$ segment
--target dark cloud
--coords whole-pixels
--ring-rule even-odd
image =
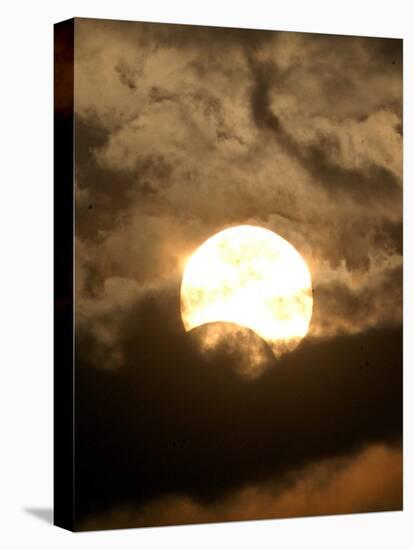
[[[306,147],[296,141],[271,107],[270,93],[273,87],[277,88],[277,83],[289,77],[284,72],[279,70],[274,62],[260,64],[252,60],[251,64],[255,75],[254,84],[251,96],[251,107],[253,115],[258,127],[271,131],[283,149],[301,164],[306,171],[311,175],[313,184],[320,186],[332,199],[341,200],[348,195],[352,197],[355,202],[362,202],[368,207],[372,203],[387,201],[401,203],[402,193],[398,178],[389,170],[379,166],[369,165],[362,169],[348,168],[339,165],[334,159],[340,147],[338,140],[333,137],[323,135]]]
[[[124,85],[131,90],[135,90],[137,86],[135,81],[136,77],[139,73],[139,69],[137,70],[124,63],[121,63],[115,66],[115,70],[119,76],[120,82]]]
[[[177,294],[165,293],[148,295],[116,312],[122,321],[117,332],[116,351],[124,358],[120,368],[102,369],[101,363],[108,351],[85,326],[77,332],[76,404],[77,452],[76,490],[79,522],[89,514],[125,502],[141,505],[149,500],[173,493],[189,495],[202,502],[221,497],[241,485],[258,483],[314,461],[353,452],[364,445],[378,441],[398,442],[401,432],[401,333],[400,329],[372,330],[358,335],[337,337],[333,340],[307,340],[256,379],[246,380],[237,371],[240,358],[236,347],[223,345],[207,355],[201,353],[195,339],[184,332],[177,314]]]
[[[360,513],[368,511],[381,511],[400,510],[402,506],[402,454],[399,449],[386,446],[373,445],[353,456],[320,462],[297,471],[291,471],[283,478],[263,484],[248,485],[229,494],[223,499],[210,502],[200,502],[187,495],[181,496],[172,495],[152,501],[142,507],[130,505],[113,508],[107,512],[90,517],[79,526],[81,530],[103,529],[229,521],[237,521],[249,519],[289,518],[299,516],[313,516],[327,514]]]
[[[403,224],[400,222],[384,222],[383,224],[378,226],[375,231],[374,238],[377,245],[383,250],[389,250],[393,251],[397,254],[402,255],[403,251]]]
[[[315,298],[312,322],[316,333],[333,335],[338,332],[358,332],[362,327],[385,326],[397,325],[400,321],[403,300],[402,293],[402,280],[403,274],[401,266],[387,270],[370,285],[364,288],[351,290],[347,285],[338,282],[330,284],[321,285],[313,290]]]
[[[365,47],[371,51],[375,61],[374,68],[378,70],[390,70],[401,79],[403,67],[403,39],[393,39],[389,38],[385,39],[371,39],[365,38],[364,40]]]
[[[157,195],[160,188],[167,186],[172,168],[163,155],[154,153],[138,158],[131,169],[109,169],[99,165],[94,152],[107,144],[109,137],[108,133],[92,116],[89,121],[77,116],[76,123],[76,175],[77,179],[76,212],[76,235],[87,240],[99,238],[99,233],[104,234],[123,222],[131,204]]]

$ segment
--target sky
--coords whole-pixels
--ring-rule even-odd
[[[76,469],[76,524],[79,530],[390,510],[402,509],[402,40],[79,19],[75,23],[75,85]],[[309,332],[297,348],[277,359],[269,357],[267,367],[255,377],[244,376],[249,347],[264,345],[254,332],[229,338],[207,353],[201,350],[194,330],[186,334],[180,316],[179,292],[185,260],[208,238],[227,227],[244,224],[268,228],[290,242],[304,258],[312,275],[314,307]]]

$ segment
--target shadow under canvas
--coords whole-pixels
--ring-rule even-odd
[[[51,508],[46,508],[28,507],[30,508],[25,508],[24,511],[28,514],[33,516],[51,525],[53,525],[53,509]]]

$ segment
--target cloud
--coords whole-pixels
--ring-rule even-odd
[[[76,91],[76,223],[80,270],[89,273],[89,279],[77,286],[79,300],[90,291],[91,284],[102,293],[106,278],[119,277],[150,285],[180,273],[186,257],[207,238],[228,226],[246,223],[262,226],[279,233],[296,247],[310,265],[314,288],[344,286],[351,301],[361,288],[375,288],[376,321],[387,323],[402,317],[387,307],[388,301],[381,283],[401,262],[402,199],[401,182],[401,41],[289,33],[83,20],[77,22]],[[350,316],[328,334],[350,328],[354,320]],[[392,286],[396,296],[401,292],[400,279],[396,277]],[[354,325],[361,330],[371,325],[371,316],[365,326],[360,318]],[[333,317],[323,324],[331,326],[336,322]],[[328,292],[318,293],[323,301]],[[320,304],[324,312],[333,310]],[[351,308],[341,308],[342,315]]]
[[[385,270],[369,285],[351,289],[346,285],[339,282],[319,286],[314,292],[315,296],[315,305],[311,328],[311,334],[331,337],[339,333],[357,333],[368,327],[391,325],[397,325],[402,322],[402,269],[400,265]]]
[[[106,518],[107,526],[132,521],[171,521],[264,514],[266,509],[276,516],[387,509],[400,506],[398,455],[387,447],[401,439],[402,208],[402,41],[396,40],[87,20],[77,20],[75,69],[76,227],[76,388],[77,456],[76,485],[78,520],[83,526],[88,518]],[[314,291],[314,312],[310,333],[295,351],[274,362],[257,378],[238,375],[250,366],[240,334],[203,354],[195,333],[185,333],[180,317],[179,288],[186,259],[205,239],[227,227],[240,224],[259,225],[280,234],[297,248],[311,269]],[[246,334],[247,349],[266,355],[265,345],[254,333]],[[312,491],[322,471],[327,484]],[[389,473],[383,488],[377,484],[383,470]]]
[[[204,354],[198,345],[196,335],[185,333],[179,315],[179,288],[166,286],[140,293],[136,289],[126,289],[119,279],[106,289],[106,298],[92,318],[85,316],[79,323],[76,334],[76,396],[77,460],[76,489],[79,520],[96,511],[132,500],[139,505],[166,494],[181,492],[197,500],[218,498],[244,484],[253,485],[313,462],[356,451],[360,447],[379,441],[398,441],[401,431],[402,338],[400,329],[375,329],[355,335],[330,338],[308,338],[256,378],[246,378],[238,374],[246,351],[233,340]]]
[[[132,504],[89,518],[79,525],[79,530],[106,529],[151,526],[277,518],[385,511],[402,509],[402,454],[400,449],[377,445],[368,447],[354,456],[316,463],[301,470],[290,472],[284,479],[257,485],[247,486],[230,493],[220,500],[203,503],[187,496],[169,496],[155,500],[139,508],[134,508]]]
[[[350,130],[356,130],[355,134],[362,141],[365,135],[364,120],[358,125],[352,121],[336,121],[321,116],[296,116],[301,114],[300,110],[291,118],[291,109],[287,110],[288,115],[286,123],[277,114],[277,93],[271,98],[272,89],[277,90],[278,82],[288,78],[275,62],[259,62],[251,59],[251,65],[255,75],[255,82],[251,99],[252,114],[258,126],[271,132],[283,150],[297,161],[311,176],[310,183],[321,186],[331,199],[346,200],[349,196],[355,202],[363,201],[364,205],[372,202],[380,204],[388,200],[401,204],[401,196],[400,179],[387,166],[383,166],[383,160],[387,157],[388,164],[391,158],[391,149],[396,153],[398,161],[395,167],[400,176],[401,169],[401,156],[400,137],[396,129],[399,120],[395,114],[390,114],[391,123],[380,124],[381,129],[388,127],[383,138],[393,142],[390,150],[376,138],[372,137],[371,128],[367,137],[372,141],[373,155],[369,155],[369,148],[357,147],[358,159],[351,159],[348,141],[352,147]],[[382,150],[384,159],[377,164],[373,160],[377,155],[377,144]],[[377,118],[381,114],[376,112],[372,117]],[[360,159],[359,163],[354,162]]]

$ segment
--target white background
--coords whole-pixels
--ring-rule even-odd
[[[412,47],[413,42],[408,0],[359,0],[266,2],[257,0],[241,6],[241,0],[221,0],[204,2],[168,0],[139,2],[116,0],[104,3],[100,0],[24,2],[16,0],[2,4],[0,38],[1,42],[0,87],[0,230],[1,259],[0,284],[0,546],[6,550],[34,548],[50,549],[85,548],[268,548],[344,549],[353,548],[409,548],[412,543],[412,494],[409,486],[412,480],[412,391],[411,288],[406,282],[412,280],[411,234],[412,180]],[[348,34],[403,37],[405,54],[405,337],[404,387],[405,399],[405,512],[388,513],[182,527],[71,534],[55,527],[27,510],[33,508],[50,517],[52,502],[52,230],[52,23],[74,16],[81,16],[154,21],[211,24],[215,25]]]

